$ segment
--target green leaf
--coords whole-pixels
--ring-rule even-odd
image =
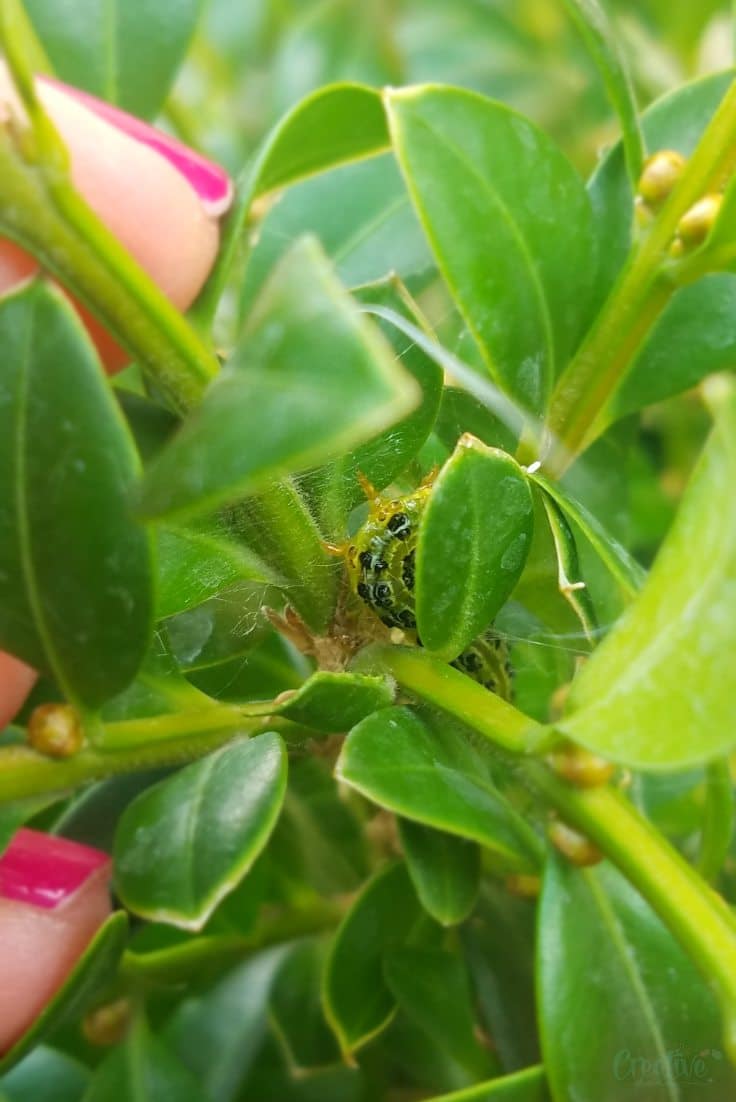
[[[238,885],[266,843],[280,812],[286,785],[286,753],[279,737],[269,732],[254,739],[237,741],[180,771],[176,775],[146,790],[126,809],[119,822],[115,843],[116,889],[128,908],[143,917],[192,930],[199,930],[221,900]]]
[[[711,373],[732,368],[736,363],[736,338],[732,324],[736,303],[736,276],[728,273],[718,273],[705,276],[695,283],[676,292],[635,358],[630,370],[602,414],[602,425],[694,387]]]
[[[443,274],[494,378],[524,406],[541,412],[552,381],[576,344],[589,295],[593,255],[590,205],[581,180],[552,142],[528,120],[502,105],[464,90],[430,85],[386,92],[385,101],[395,150],[411,196]]]
[[[549,1098],[543,1067],[533,1067],[473,1087],[439,1096],[434,1096],[426,1102],[548,1102]]]
[[[272,991],[269,1012],[280,1042],[285,1050],[292,1074],[296,1079],[307,1071],[339,1062],[340,1055],[336,1040],[326,1021],[320,998],[320,982],[323,969],[326,945],[323,940],[308,939],[295,944],[280,969]]]
[[[153,461],[143,486],[142,511],[150,517],[203,509],[258,491],[273,478],[327,460],[367,438],[408,411],[417,401],[416,387],[394,365],[388,348],[336,281],[324,256],[314,240],[304,239],[296,243],[276,267],[251,314],[233,360],[209,388],[201,406],[189,418],[168,447]]]
[[[194,670],[187,675],[189,681],[206,694],[220,701],[231,701],[242,702],[261,699],[265,695],[271,699],[284,691],[298,688],[312,671],[312,664],[278,633],[270,632],[249,650],[246,658],[239,656],[200,670]]]
[[[437,478],[420,523],[416,570],[416,611],[419,636],[427,649],[448,660],[454,659],[480,632],[485,631],[521,576],[531,542],[533,526],[532,498],[526,475],[513,459],[500,450],[488,448],[471,436],[462,437],[454,453]]]
[[[383,976],[383,962],[386,954],[406,941],[420,922],[422,914],[404,864],[394,864],[377,874],[365,887],[342,922],[331,944],[323,978],[323,999],[326,1015],[344,1053],[351,1053],[365,1044],[389,1024],[397,1006]]]
[[[390,155],[385,154],[373,160],[343,166],[290,188],[269,211],[259,226],[257,243],[249,257],[240,295],[240,309],[247,313],[270,271],[292,241],[306,233],[315,234],[335,266],[336,275],[348,288],[372,283],[394,273],[403,279],[433,266],[433,262],[394,160]]]
[[[409,873],[420,901],[425,909],[436,921],[445,926],[453,925],[463,921],[473,909],[478,894],[480,875],[480,851],[477,845],[442,831],[438,831],[407,819],[399,819],[399,834]]]
[[[79,1102],[89,1079],[89,1071],[84,1065],[54,1049],[41,1045],[33,1050],[21,1063],[0,1079],[0,1098],[9,1102]]]
[[[254,553],[231,540],[226,539],[216,530],[196,530],[161,527],[158,531],[158,563],[157,618],[162,619],[199,605],[222,590],[241,581],[251,581],[277,585],[279,579]]]
[[[602,77],[608,97],[618,117],[622,130],[622,140],[628,173],[634,187],[641,173],[644,156],[644,141],[640,129],[634,93],[616,32],[603,5],[597,0],[565,0],[565,5],[580,33]]]
[[[731,614],[733,589],[736,582],[736,519],[733,508],[733,488],[736,477],[736,397],[732,390],[723,405],[673,523],[640,595],[594,653],[572,685],[567,712],[559,726],[565,733],[605,756],[638,767],[657,769],[680,768],[722,756],[734,746],[732,683],[732,657],[736,643],[736,622]]]
[[[405,946],[389,953],[385,958],[384,973],[388,985],[402,1011],[428,1034],[435,1044],[446,1051],[465,1073],[464,1077],[471,1082],[484,1078],[493,1071],[493,1063],[488,1052],[478,1042],[468,975],[462,958],[444,951],[421,949]]]
[[[605,299],[626,259],[632,243],[633,227],[633,189],[628,175],[623,146],[619,142],[604,157],[590,180],[588,188],[593,209],[598,250],[598,270],[593,282],[595,297],[591,310],[591,317]],[[646,146],[652,153],[662,150],[674,150],[688,157],[693,153],[703,132],[733,78],[733,72],[713,74],[686,84],[659,99],[644,112],[641,122]]]
[[[225,590],[201,604],[168,619],[164,628],[177,663],[186,672],[204,669],[251,652],[269,628],[261,611],[269,593],[275,593],[260,583],[241,582]]]
[[[263,195],[339,165],[373,156],[387,150],[390,145],[386,121],[379,93],[375,89],[356,83],[343,82],[317,89],[292,108],[268,135],[255,157],[246,167],[238,183],[236,198],[224,228],[219,256],[195,308],[195,316],[209,323],[214,316],[218,302],[226,287],[230,270],[239,249],[244,227],[253,201]]]
[[[405,334],[382,319],[376,317],[376,323],[394,350],[396,362],[417,381],[422,399],[413,411],[376,436],[324,467],[308,473],[300,482],[301,488],[308,494],[314,512],[326,533],[337,540],[344,539],[351,509],[366,498],[358,478],[359,473],[380,491],[403,472],[425,443],[436,418],[442,391],[443,373],[439,365]],[[386,280],[357,289],[352,295],[361,303],[390,308],[417,324],[417,307],[405,287],[394,276]]]
[[[124,912],[118,911],[112,914],[99,929],[76,964],[63,985],[46,1005],[32,1026],[0,1060],[0,1077],[20,1061],[43,1040],[53,1034],[62,1024],[79,1019],[95,999],[115,977],[118,963],[127,941],[128,921]]]
[[[273,983],[287,951],[286,945],[260,953],[239,965],[213,987],[201,994],[191,994],[180,1003],[165,1029],[165,1039],[180,1059],[203,1085],[207,1098],[214,1102],[233,1102],[243,1081],[253,1065],[265,1032],[267,1007]]]
[[[345,732],[367,716],[380,709],[388,707],[393,701],[393,689],[385,678],[346,672],[317,671],[304,684],[285,699],[266,702],[262,710],[264,714],[282,716],[294,722],[327,733]],[[259,714],[260,710],[248,711],[244,714]]]
[[[307,96],[286,115],[268,137],[259,155],[251,175],[251,188],[254,197],[288,185],[335,165],[371,156],[389,149],[390,142],[380,96],[376,90],[360,84],[345,82],[321,88]]]
[[[381,806],[414,821],[481,844],[514,868],[533,869],[536,865],[538,850],[535,835],[496,788],[486,760],[461,731],[446,721],[434,721],[405,707],[393,707],[373,714],[352,730],[345,743],[336,767],[336,776]]]
[[[461,436],[466,432],[470,433],[487,445],[497,447],[512,454],[515,449],[517,441],[515,434],[489,409],[470,393],[457,387],[444,387],[441,402],[434,430],[449,450],[453,450]]]
[[[572,526],[591,546],[605,566],[627,601],[631,600],[641,588],[646,578],[646,573],[640,565],[619,542],[583,504],[576,500],[556,483],[551,482],[539,474],[531,474],[529,478],[554,500]]]
[[[0,341],[4,350],[0,396],[0,644],[35,667],[51,673],[69,698],[93,708],[131,682],[149,644],[152,624],[151,550],[146,532],[129,516],[128,495],[139,468],[136,454],[92,348],[74,311],[61,293],[40,282],[29,285],[0,301]]]
[[[273,880],[287,887],[281,894],[290,901],[304,892],[304,885],[323,898],[357,890],[367,877],[369,867],[363,821],[354,805],[344,799],[329,766],[314,757],[294,757],[290,764],[289,784],[283,810],[266,855]]]
[[[149,1102],[206,1102],[207,1096],[196,1080],[186,1068],[156,1036],[152,1035],[143,1020],[139,1018],[121,1046],[116,1048],[98,1068],[82,1102]]]
[[[635,1091],[651,1102],[675,1102],[704,1097],[712,1089],[714,1099],[733,1094],[736,1074],[720,1048],[720,1020],[714,996],[668,930],[621,876],[608,864],[583,872],[555,857],[550,860],[545,876],[539,914],[538,991],[545,1067],[554,1099],[561,1101],[571,1097],[594,1098],[599,1102],[625,1102]]]
[[[516,1070],[538,1062],[540,1058],[533,971],[535,950],[536,902],[510,894],[501,884],[485,878],[479,901],[471,921],[463,925],[460,932],[485,1032],[492,1037],[503,1067],[510,1070]]]
[[[55,0],[23,0],[27,11],[59,78],[140,116],[151,119],[162,106],[194,32],[202,6],[202,0],[171,0],[164,11],[152,0],[77,0],[63,9],[63,18]]]

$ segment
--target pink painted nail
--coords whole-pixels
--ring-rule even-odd
[[[228,174],[221,167],[198,154],[176,139],[156,129],[116,107],[98,99],[90,94],[48,77],[41,76],[37,79],[53,85],[82,103],[90,110],[132,138],[153,149],[171,163],[184,177],[199,197],[207,213],[213,217],[219,217],[227,211],[233,199],[233,184]]]
[[[50,836],[23,828],[17,832],[0,858],[0,1057],[15,1045],[62,986],[99,928],[110,913],[109,881],[112,862],[107,854],[69,840]]]
[[[111,861],[106,853],[63,838],[51,836],[22,827],[14,836],[7,848],[0,856],[0,898],[17,901],[48,910],[54,909],[79,890],[91,875]]]

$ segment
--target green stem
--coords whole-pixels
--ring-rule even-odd
[[[702,878],[619,791],[607,786],[585,789],[575,788],[540,761],[529,756],[530,749],[539,747],[546,730],[482,689],[468,684],[468,679],[416,650],[380,647],[378,655],[384,668],[393,675],[402,688],[436,706],[486,738],[493,746],[516,754],[520,777],[547,801],[567,822],[587,836],[622,872],[652,906],[719,994],[725,1021],[725,1042],[732,1058],[736,1059],[736,919],[722,898],[712,891]],[[526,761],[518,762],[520,755],[526,755]]]
[[[0,232],[30,252],[95,314],[140,365],[177,410],[183,411],[198,403],[207,384],[219,371],[217,359],[188,323],[84,202],[71,183],[67,150],[36,96],[34,84],[15,38],[15,32],[5,7],[0,5],[0,37],[17,90],[29,121],[14,120],[0,131]]]
[[[729,851],[734,822],[734,810],[733,789],[728,761],[720,760],[710,763],[706,769],[705,798],[700,852],[698,862],[698,868],[702,876],[710,882],[716,881]]]
[[[668,250],[682,216],[702,195],[714,190],[728,179],[736,166],[736,87],[735,83],[730,86],[688,164],[680,181],[638,248],[633,251],[612,292],[574,358],[560,378],[552,397],[548,421],[552,446],[545,465],[548,474],[558,477],[595,435],[597,418],[627,371],[638,348],[674,292],[676,285],[662,269],[668,260]]]
[[[137,986],[146,985],[178,983],[204,971],[208,976],[219,967],[225,967],[264,949],[291,941],[297,938],[318,934],[335,928],[344,916],[350,900],[346,898],[338,901],[317,898],[280,914],[265,914],[252,932],[246,935],[227,935],[201,936],[172,947],[147,953],[125,952],[121,963],[120,972],[123,979]]]
[[[146,770],[160,766],[180,764],[204,756],[236,737],[253,736],[264,731],[292,727],[288,722],[271,717],[250,719],[244,718],[232,709],[218,708],[202,712],[127,721],[105,725],[103,744],[88,747],[66,760],[52,759],[24,746],[11,746],[0,750],[0,804],[46,793],[62,793],[87,783],[120,773]]]

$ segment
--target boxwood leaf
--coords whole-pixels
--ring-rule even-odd
[[[206,1102],[207,1095],[192,1074],[174,1055],[163,1042],[151,1033],[143,1019],[138,1018],[122,1045],[116,1048],[98,1068],[82,1102],[119,1102],[122,1098],[128,1102]]]
[[[344,1053],[351,1053],[365,1044],[389,1024],[396,1010],[395,1000],[384,978],[383,965],[386,954],[406,941],[421,921],[422,912],[404,864],[394,864],[380,872],[367,883],[341,923],[330,946],[323,976],[323,1002],[326,1016]]]
[[[371,283],[394,273],[403,278],[434,265],[393,156],[385,154],[369,161],[345,165],[293,186],[278,200],[259,224],[257,243],[248,259],[245,276],[240,292],[240,308],[246,314],[272,268],[291,242],[305,233],[315,234],[334,264],[337,276],[348,288]]]
[[[181,63],[203,7],[203,0],[172,0],[164,10],[152,0],[88,0],[64,6],[62,19],[56,0],[24,0],[24,5],[59,77],[67,82],[146,118],[152,118],[160,109]]]
[[[301,489],[308,494],[315,515],[320,519],[323,529],[331,538],[344,539],[350,511],[366,497],[358,479],[359,472],[380,491],[404,470],[424,445],[436,419],[442,392],[443,371],[408,335],[378,317],[375,322],[394,350],[395,360],[418,384],[421,400],[411,412],[385,430],[331,463],[308,474],[300,482]],[[360,303],[391,308],[417,325],[418,319],[412,298],[402,283],[393,276],[385,280],[353,290],[353,295]]]
[[[299,240],[275,268],[250,316],[232,361],[208,389],[201,406],[195,410],[169,445],[153,461],[143,486],[142,509],[148,517],[204,509],[257,491],[275,477],[334,457],[409,411],[419,397],[415,385],[394,364],[389,347],[356,308],[334,278],[324,254],[313,239]]]
[[[388,149],[391,145],[379,92],[365,85],[351,82],[339,82],[319,89],[305,97],[282,119],[266,140],[250,173],[252,195],[257,196],[288,185],[335,165],[371,156]]]
[[[416,558],[416,609],[418,632],[424,646],[446,660],[454,659],[479,633],[486,629],[520,578],[531,543],[533,524],[532,498],[526,475],[512,457],[497,449],[489,448],[470,435],[462,437],[455,451],[438,476],[421,519]]]
[[[5,1102],[79,1102],[91,1075],[85,1066],[61,1052],[41,1044],[5,1076],[0,1079],[0,1098]]]
[[[599,423],[601,428],[608,423],[693,387],[709,374],[731,368],[736,364],[736,334],[732,323],[736,306],[736,275],[728,273],[713,273],[676,292],[636,356],[629,371],[604,410]]]
[[[426,1102],[550,1102],[543,1067],[532,1067],[522,1071],[494,1079],[488,1082],[440,1096],[434,1096]]]
[[[406,707],[392,707],[373,714],[352,730],[345,743],[336,767],[337,776],[378,804],[416,822],[480,843],[514,868],[534,869],[538,851],[534,833],[511,807],[495,786],[486,761],[459,730],[446,722],[434,722]]]
[[[445,951],[404,946],[388,953],[384,963],[384,974],[389,987],[403,1012],[423,1030],[462,1070],[467,1081],[472,1082],[492,1074],[494,1061],[478,1042],[472,997],[467,972],[462,958]]]
[[[267,733],[256,738],[234,742],[143,792],[121,815],[115,842],[116,886],[120,898],[135,914],[190,930],[199,930],[218,904],[238,884],[268,840],[283,802],[286,784],[286,754],[278,735]]]
[[[192,993],[180,1003],[166,1026],[165,1039],[182,1062],[203,1085],[208,1099],[219,1102],[233,1102],[243,1081],[252,1067],[266,1029],[268,1003],[274,980],[288,950],[288,946],[282,945],[257,954],[230,971],[226,977],[202,993]]]
[[[130,514],[127,497],[139,470],[135,450],[82,325],[63,295],[38,281],[0,301],[0,342],[4,351],[0,393],[0,645],[40,669],[50,673],[69,697],[93,708],[131,681],[148,647],[152,628],[151,550],[147,534]]]
[[[370,714],[391,704],[393,699],[393,688],[385,678],[347,672],[317,671],[298,689],[281,700],[264,702],[262,709],[244,709],[244,714],[257,714],[280,715],[292,721],[327,733],[345,732]]]
[[[76,964],[63,985],[44,1008],[32,1026],[0,1060],[0,1077],[16,1064],[44,1039],[49,1036],[64,1023],[79,1019],[89,1006],[115,975],[119,959],[127,942],[128,922],[125,912],[117,911],[112,914],[99,929]]]
[[[733,507],[733,488],[736,475],[736,394],[732,391],[723,404],[673,523],[642,591],[574,680],[561,730],[607,757],[643,768],[662,769],[692,765],[726,754],[736,743],[733,721],[732,658],[736,644],[736,622],[731,612],[736,581],[736,518]]]
[[[536,901],[510,894],[498,881],[485,877],[478,904],[471,920],[461,927],[460,933],[485,1032],[494,1039],[494,1046],[505,1069],[516,1070],[538,1063],[540,1056],[534,981],[534,948],[537,911]]]
[[[157,532],[158,556],[157,619],[166,618],[199,605],[222,590],[241,581],[251,581],[278,585],[279,578],[253,552],[232,540],[226,539],[220,531],[203,528],[199,530],[161,526]]]
[[[480,878],[480,850],[476,844],[443,831],[439,831],[408,819],[399,819],[399,834],[408,870],[419,899],[425,909],[436,921],[445,926],[454,925],[464,920],[473,908],[478,894]]]
[[[508,108],[469,91],[428,85],[386,92],[385,99],[394,149],[414,204],[444,276],[493,376],[524,406],[540,412],[557,369],[563,365],[579,337],[581,321],[589,297],[593,255],[590,205],[583,184],[570,164],[552,142],[528,120]]]
[[[339,1062],[340,1054],[336,1040],[326,1021],[321,1001],[320,981],[323,969],[326,946],[324,939],[302,939],[293,946],[279,971],[271,995],[269,1015],[276,1028],[279,1041],[285,1050],[291,1071],[296,1079],[306,1071]]]
[[[637,109],[632,85],[619,44],[618,36],[603,5],[597,0],[565,0],[565,4],[601,74],[608,97],[618,117],[622,131],[622,140],[629,177],[635,187],[641,172],[644,154],[643,136],[640,130]]]
[[[698,1097],[712,1088],[714,1097],[725,1098],[735,1091],[736,1073],[720,1048],[720,1020],[715,998],[679,945],[644,901],[609,864],[582,871],[553,856],[545,872],[538,927],[537,985],[545,1066],[554,1100],[597,1098],[601,1102],[623,1102],[636,1091],[652,1102],[674,1102]]]

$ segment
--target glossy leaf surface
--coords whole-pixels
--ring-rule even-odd
[[[546,870],[539,919],[538,986],[545,1065],[554,1100],[578,1102],[594,1097],[601,1102],[625,1102],[635,1089],[654,1102],[693,1102],[706,1097],[712,1084],[714,1097],[725,1098],[733,1091],[736,1074],[721,1049],[719,1015],[713,995],[662,923],[619,874],[607,865],[583,872],[554,857]]]
[[[375,714],[362,721],[348,736],[336,768],[339,777],[378,804],[407,818],[479,843],[516,867],[534,868],[536,856],[534,835],[495,787],[487,762],[458,729],[445,722],[434,722],[405,707],[394,707]]]
[[[278,736],[268,733],[253,739],[235,742],[191,765],[142,793],[123,813],[117,831],[115,848],[117,892],[132,911],[151,919],[197,931],[222,899],[237,886],[267,841],[277,819],[284,796],[286,780],[286,754]]]
[[[531,543],[533,524],[532,499],[526,476],[516,462],[502,451],[490,449],[472,437],[462,437],[454,454],[437,477],[420,523],[416,565],[416,607],[418,631],[424,646],[446,660],[454,659],[480,632],[485,630],[519,581]]]
[[[203,5],[201,0],[171,0],[164,9],[154,0],[85,0],[64,6],[62,18],[56,0],[24,0],[25,7],[59,77],[69,83],[145,118],[152,118],[161,108],[196,26]]]
[[[206,1098],[220,1102],[233,1102],[255,1059],[265,1031],[267,1008],[273,984],[285,955],[285,947],[278,947],[259,954],[239,964],[224,978],[203,992],[194,993],[180,1004],[165,1028],[165,1040],[175,1054],[203,1086]]]
[[[267,704],[269,714],[278,714],[293,721],[326,733],[346,731],[368,715],[391,704],[393,699],[393,692],[386,679],[359,674],[318,671],[287,699]]]
[[[157,618],[163,619],[196,606],[223,590],[241,581],[248,581],[275,584],[279,579],[256,555],[216,531],[161,527],[158,532],[158,571]]]
[[[736,579],[736,518],[733,508],[733,488],[736,475],[736,397],[729,393],[686,492],[673,525],[661,549],[642,592],[586,664],[573,686],[561,729],[590,748],[616,760],[647,768],[681,767],[715,758],[734,746],[732,682],[732,657],[736,643],[736,625],[730,609]]]
[[[473,908],[478,894],[480,875],[480,852],[476,844],[442,831],[438,831],[408,819],[399,819],[399,833],[408,870],[419,899],[427,912],[440,924],[448,926],[463,921]]]
[[[333,276],[325,257],[313,239],[304,239],[296,243],[274,271],[251,314],[233,360],[209,388],[203,402],[151,466],[144,486],[142,508],[151,517],[209,507],[258,491],[273,478],[334,457],[408,411],[418,398],[414,385],[393,364],[389,348],[359,313]]]
[[[486,1077],[493,1069],[493,1061],[489,1053],[482,1048],[477,1037],[471,991],[467,973],[462,958],[441,950],[404,947],[388,954],[384,966],[386,980],[401,1009],[463,1070],[467,1081],[472,1082]]]
[[[0,389],[0,644],[37,668],[51,673],[70,697],[94,708],[131,681],[148,647],[151,630],[152,592],[149,539],[130,513],[127,499],[139,469],[136,454],[91,346],[75,314],[60,293],[41,283],[34,283],[5,298],[0,305],[0,339],[3,349],[3,369]]]
[[[563,365],[577,339],[586,302],[593,259],[590,208],[583,184],[560,151],[531,122],[500,104],[460,89],[428,85],[387,92],[386,104],[394,148],[414,204],[442,272],[496,380],[524,406],[539,411],[558,368]]]
[[[323,999],[328,1020],[345,1052],[351,1052],[366,1043],[389,1023],[395,1011],[395,1001],[383,977],[384,955],[406,940],[420,920],[422,912],[404,866],[396,864],[381,872],[368,882],[341,924],[333,939],[326,964],[323,981]]]

